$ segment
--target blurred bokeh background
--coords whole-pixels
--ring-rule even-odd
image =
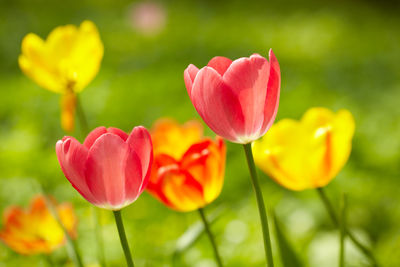
[[[54,148],[56,141],[64,135],[59,122],[59,96],[40,88],[20,72],[17,62],[22,38],[31,31],[44,38],[56,25],[79,24],[86,19],[92,20],[98,27],[105,47],[104,59],[98,76],[80,95],[91,128],[101,125],[118,127],[127,131],[139,124],[149,127],[160,117],[171,117],[183,122],[198,117],[187,95],[183,80],[183,72],[189,63],[203,67],[212,56],[221,55],[234,59],[256,53],[266,56],[269,48],[273,48],[281,66],[282,78],[281,100],[277,120],[287,117],[298,119],[310,106],[323,106],[336,110],[347,107],[354,115],[357,122],[351,157],[347,165],[326,189],[329,196],[337,204],[342,193],[348,193],[348,223],[357,236],[372,248],[382,266],[400,266],[400,107],[400,6],[398,1],[319,1],[315,0],[249,1],[178,1],[78,0],[74,1],[26,0],[1,0],[0,5],[0,211],[13,204],[27,206],[31,198],[40,191],[40,184],[60,201],[72,202],[79,217],[79,244],[86,264],[97,263],[90,207],[63,176],[57,161]],[[228,144],[227,166],[225,185],[219,198],[205,209],[208,214],[222,207],[222,214],[212,226],[227,266],[264,266],[264,256],[257,209],[249,179],[243,151],[240,146]],[[282,188],[260,172],[265,199],[269,208],[273,208],[282,224],[282,229],[305,267],[337,266],[339,237],[315,191],[292,192]],[[171,266],[176,240],[199,218],[197,213],[180,213],[169,210],[146,193],[123,212],[129,240],[138,266]],[[101,221],[109,266],[124,266],[123,256],[111,212],[101,211]],[[213,267],[213,255],[206,237],[202,236],[195,244],[175,259],[175,266]],[[42,257],[21,257],[0,243],[0,266],[45,266]],[[347,243],[347,266],[368,266],[366,259],[352,244]],[[65,248],[61,248],[52,257],[61,264],[66,257]],[[78,126],[74,136],[83,139]]]

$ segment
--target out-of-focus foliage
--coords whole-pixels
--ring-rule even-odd
[[[348,163],[339,174],[325,189],[336,204],[342,191],[348,194],[348,224],[356,235],[373,248],[382,266],[400,266],[400,229],[399,188],[400,166],[400,110],[397,105],[400,98],[400,8],[396,1],[280,1],[158,1],[164,11],[162,23],[156,31],[146,32],[146,27],[139,28],[132,15],[138,2],[100,0],[58,1],[2,0],[0,7],[0,211],[10,204],[27,205],[32,196],[40,191],[39,183],[61,202],[73,202],[79,220],[78,241],[85,263],[90,264],[97,262],[90,207],[70,185],[61,172],[55,154],[54,143],[64,135],[59,125],[59,100],[57,95],[41,89],[20,72],[17,61],[22,38],[31,31],[44,38],[56,26],[70,24],[78,25],[86,19],[92,20],[98,27],[104,46],[104,58],[99,74],[80,95],[91,128],[101,125],[118,127],[127,131],[140,124],[149,127],[160,117],[174,117],[181,123],[198,117],[187,95],[183,80],[183,71],[190,62],[202,67],[215,55],[237,58],[256,52],[266,56],[269,48],[273,48],[281,66],[282,78],[281,97],[277,120],[287,117],[297,119],[311,106],[324,106],[334,110],[349,109],[355,117],[356,126],[352,152]],[[225,185],[219,198],[206,208],[209,214],[223,203],[227,208],[212,227],[227,266],[264,266],[262,239],[257,210],[241,147],[228,143]],[[339,238],[315,191],[291,192],[281,187],[260,172],[265,198],[268,206],[273,206],[288,240],[306,266],[337,266]],[[123,212],[129,240],[138,266],[170,266],[176,241],[198,218],[197,212],[181,214],[170,210],[145,193]],[[122,266],[123,257],[112,215],[106,211],[101,211],[101,221],[106,247],[106,258],[110,266]],[[208,240],[203,236],[179,258],[176,266],[215,267]],[[0,266],[35,266],[44,260],[39,257],[21,257],[1,244],[0,249]],[[346,247],[348,266],[366,266],[366,260],[349,242]],[[62,248],[52,255],[54,261],[65,262],[67,252]],[[82,134],[77,126],[74,135],[82,141]]]

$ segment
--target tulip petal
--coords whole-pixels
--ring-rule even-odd
[[[124,205],[127,205],[135,201],[140,195],[143,191],[147,185],[149,178],[150,171],[147,176],[144,178],[143,170],[142,169],[141,160],[135,151],[130,148],[130,152],[128,157],[126,166],[125,171],[125,201]]]
[[[341,110],[335,114],[331,110],[324,108],[311,108],[305,113],[300,121],[288,119],[284,119],[273,125],[268,133],[261,139],[253,143],[253,152],[256,164],[271,177],[282,185],[292,190],[302,190],[310,188],[316,188],[325,186],[337,175],[347,161],[351,151],[351,142],[354,131],[354,120],[350,112],[346,110]]]
[[[264,112],[270,69],[269,61],[259,55],[253,55],[249,58],[241,58],[234,61],[229,67],[223,76],[223,80],[230,88],[240,103],[240,108],[245,119],[240,124],[236,123],[235,127],[236,133],[243,143],[246,143],[258,138],[261,130],[264,119]]]
[[[269,52],[270,73],[269,76],[266,99],[264,109],[264,119],[261,135],[264,135],[266,131],[270,128],[274,121],[278,110],[280,93],[281,78],[280,67],[276,57],[271,49]]]
[[[91,131],[86,138],[84,142],[84,145],[89,149],[98,138],[102,135],[106,133],[110,133],[118,136],[124,141],[126,141],[128,137],[128,134],[127,134],[123,131],[117,128],[111,127],[107,128],[103,126],[100,126]]]
[[[83,144],[86,148],[90,149],[96,140],[102,135],[106,133],[107,133],[107,131],[106,127],[102,126],[96,128],[89,133],[85,139]]]
[[[91,21],[83,21],[79,28],[73,25],[69,25],[57,27],[50,33],[45,41],[34,34],[28,34],[24,39],[22,43],[22,53],[19,57],[19,65],[23,72],[40,86],[48,90],[60,93],[65,93],[68,91],[79,92],[85,88],[96,75],[98,72],[103,55],[103,45],[96,27]]]
[[[231,88],[224,83],[221,76],[217,71],[210,67],[204,67],[198,73],[193,84],[191,95],[192,102],[199,114],[211,129],[219,135],[233,142],[237,142],[236,134],[236,130],[239,126],[244,124],[244,119],[241,106],[234,92],[233,93]]]
[[[86,183],[85,172],[84,174],[85,165],[88,155],[88,149],[84,146],[80,144],[77,140],[72,137],[67,137],[62,141],[58,141],[56,145],[56,153],[62,170],[66,177],[74,188],[87,200],[92,203],[97,203],[97,199],[93,195],[89,189]]]
[[[171,207],[177,210],[184,211],[191,211],[199,208],[205,206],[206,202],[205,204],[203,193],[203,189],[200,183],[193,178],[188,172],[182,171],[170,171],[172,172],[167,172],[163,178],[162,189],[164,193],[169,200],[172,205]]]
[[[205,141],[192,145],[185,154],[182,159],[181,168],[189,172],[193,178],[197,180],[202,185],[204,192],[204,198],[207,204],[211,202],[220,194],[224,180],[225,156],[225,146],[221,138],[218,138],[217,142],[214,143],[211,139],[206,139]]]
[[[58,73],[54,68],[48,61],[48,57],[46,53],[46,48],[45,43],[38,35],[31,33],[23,38],[21,50],[22,52],[18,59],[18,62],[21,69],[27,76],[33,80],[40,86],[48,90],[58,93],[63,93],[65,88],[63,88],[60,82],[60,77]]]
[[[141,163],[142,177],[141,185],[139,191],[139,195],[145,188],[149,180],[150,176],[150,172],[153,159],[153,149],[152,144],[151,137],[148,131],[142,126],[139,126],[134,128],[126,141],[137,155],[139,158]]]
[[[107,132],[110,133],[114,134],[118,136],[123,140],[126,141],[128,138],[128,134],[125,132],[117,128],[112,127],[108,127],[110,128],[107,128]]]
[[[86,181],[91,192],[98,198],[100,203],[97,205],[104,208],[119,209],[135,200],[140,187],[142,174],[140,162],[137,156],[127,143],[124,142],[120,137],[110,133],[106,133],[99,137],[90,148],[86,165]],[[127,199],[132,196],[135,199]]]
[[[199,70],[197,67],[192,64],[191,64],[185,69],[184,74],[184,80],[187,91],[190,97],[191,94],[192,86],[195,78]]]
[[[146,188],[147,191],[152,195],[168,206],[173,206],[163,192],[162,187],[163,179],[166,173],[172,170],[176,171],[179,169],[178,162],[172,157],[168,155],[164,154],[157,154],[154,158],[149,182]]]
[[[73,25],[60,26],[54,29],[49,35],[46,40],[46,46],[49,56],[53,62],[59,63],[56,66],[63,78],[74,83],[74,91],[79,92],[88,85],[91,80],[95,77],[98,72],[103,54],[103,45],[101,42],[98,31],[93,22],[85,21],[81,23],[79,28]]]
[[[169,119],[161,119],[155,122],[151,130],[151,137],[153,144],[154,150],[154,154],[167,154],[177,160],[180,160],[182,156],[192,144],[197,142],[201,140],[203,133],[203,128],[202,124],[198,121],[190,121],[186,122],[183,126],[179,125],[175,120]]]
[[[208,62],[207,66],[211,67],[217,71],[222,77],[226,71],[232,63],[232,60],[228,58],[220,56],[218,56],[213,58]]]

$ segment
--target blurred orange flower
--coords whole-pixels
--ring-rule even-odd
[[[4,214],[4,226],[0,233],[0,239],[13,250],[21,254],[31,255],[41,253],[50,253],[57,248],[64,244],[65,240],[64,232],[56,220],[50,212],[44,196],[37,196],[32,201],[29,210],[23,210],[18,207],[10,207]],[[72,207],[69,203],[64,203],[59,205],[55,205],[60,219],[72,238],[76,237],[76,229],[77,221]]]
[[[352,143],[355,127],[354,119],[351,113],[347,110],[342,109],[335,114],[331,110],[324,108],[310,108],[303,116],[300,121],[289,119],[284,119],[273,125],[264,137],[254,142],[252,147],[256,165],[277,182],[288,189],[295,190],[301,190],[322,187],[328,184],[339,172],[348,160],[351,151]]]
[[[76,101],[74,100],[75,94],[83,90],[94,78],[98,73],[104,50],[97,28],[92,21],[83,21],[79,28],[74,25],[59,26],[52,31],[45,40],[32,33],[27,34],[22,41],[22,52],[18,59],[21,70],[30,78],[40,86],[51,91],[62,94],[63,98],[61,102],[62,110],[61,114],[62,120],[62,127],[67,131],[72,131],[74,125],[73,121]]]
[[[172,120],[162,119],[155,123],[151,131],[154,150],[154,158],[151,176],[147,189],[149,193],[158,199],[167,206],[178,211],[190,211],[201,208],[215,200],[221,192],[223,184],[225,167],[226,147],[221,137],[217,137],[215,141],[209,138],[203,137],[203,130],[201,124],[196,121],[190,121],[181,126],[176,122]]]

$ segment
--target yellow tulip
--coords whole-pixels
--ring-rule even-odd
[[[62,104],[62,125],[65,130],[69,131],[73,130],[75,107],[76,102],[72,96],[81,91],[91,82],[98,73],[103,55],[104,49],[97,29],[93,22],[89,21],[83,21],[79,28],[74,25],[59,26],[52,31],[45,41],[35,34],[31,33],[25,36],[22,42],[22,52],[19,58],[19,65],[22,71],[30,78],[43,88],[63,95]]]
[[[293,190],[300,190],[323,187],[329,183],[339,172],[348,160],[350,154],[355,127],[353,116],[348,110],[339,110],[336,114],[325,108],[310,108],[303,116],[300,121],[289,119],[284,119],[273,125],[264,137],[254,142],[252,146],[255,162],[258,167],[278,183],[287,188]]]

